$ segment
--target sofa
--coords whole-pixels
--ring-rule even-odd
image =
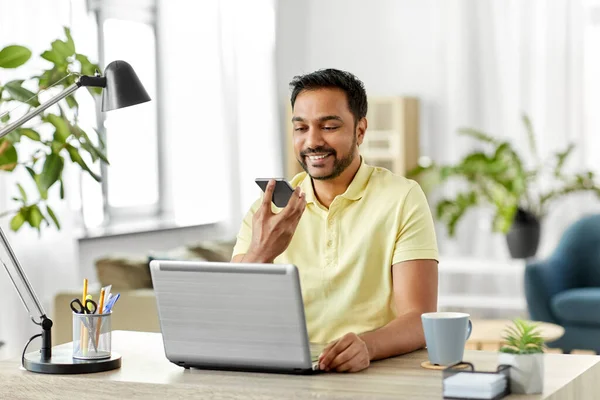
[[[600,215],[591,215],[580,219],[569,227],[562,236],[557,247],[548,259],[528,263],[525,272],[525,294],[531,319],[557,324],[565,328],[565,333],[559,340],[549,343],[547,347],[558,348],[567,353],[575,349],[592,350],[600,354]]]
[[[120,297],[115,306],[111,321],[112,330],[124,330],[150,332],[160,332],[160,327],[157,310],[156,300],[152,286],[149,264],[153,259],[160,259],[194,261],[230,261],[233,250],[234,241],[207,241],[197,244],[184,246],[163,252],[150,252],[134,256],[126,256],[108,255],[96,261],[97,283],[91,284],[88,291],[96,300],[102,286],[112,285],[111,293],[120,293]],[[81,296],[81,288],[74,288],[70,290],[65,290],[55,295],[53,301],[51,317],[54,323],[52,332],[54,345],[72,341],[72,312],[70,308],[70,301]]]

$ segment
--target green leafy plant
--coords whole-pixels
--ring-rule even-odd
[[[72,93],[65,100],[45,111],[22,127],[15,130],[0,140],[0,171],[11,172],[26,170],[32,181],[35,193],[27,193],[25,182],[17,182],[13,199],[18,205],[16,209],[1,213],[0,217],[11,216],[10,226],[12,230],[17,231],[26,223],[41,232],[42,226],[49,226],[51,221],[58,230],[61,224],[48,202],[50,189],[58,185],[60,198],[65,199],[65,185],[63,179],[63,171],[66,164],[72,163],[100,182],[100,176],[89,167],[98,161],[107,163],[104,143],[96,130],[92,136],[78,126],[78,117],[79,105]],[[43,52],[40,57],[49,62],[50,66],[38,75],[26,79],[0,82],[0,126],[9,123],[16,109],[26,108],[25,112],[40,105],[37,93],[50,88],[59,91],[75,83],[79,75],[93,75],[100,69],[84,55],[76,52],[76,48],[69,29],[64,27],[65,40],[58,39],[52,42],[49,49]],[[16,45],[10,45],[0,50],[0,68],[18,68],[28,61],[32,54],[27,47]],[[93,96],[100,94],[101,88],[87,88]],[[35,92],[27,88],[33,88]]]
[[[452,179],[457,178],[466,183],[465,188],[453,197],[441,199],[436,205],[436,217],[446,224],[450,237],[455,235],[457,224],[469,209],[486,204],[493,206],[495,213],[492,224],[492,231],[508,233],[516,217],[527,216],[540,220],[546,216],[551,203],[561,197],[575,192],[592,191],[600,198],[600,190],[592,170],[573,174],[564,173],[564,168],[575,147],[572,143],[564,150],[556,153],[547,159],[541,159],[538,153],[532,123],[526,114],[522,118],[528,138],[529,148],[535,162],[532,168],[527,167],[522,158],[509,141],[497,139],[483,132],[469,128],[461,128],[458,133],[476,140],[482,148],[465,155],[456,165],[421,165],[407,175],[434,186],[440,185]],[[543,179],[554,183],[551,188],[542,188],[540,183]]]
[[[506,344],[501,347],[500,352],[514,354],[529,354],[544,353],[544,341],[538,329],[538,324],[525,321],[521,319],[517,319],[512,322],[514,322],[514,326],[510,326],[506,328],[503,338]]]

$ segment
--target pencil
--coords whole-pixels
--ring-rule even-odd
[[[83,291],[82,302],[84,305],[87,297],[88,284],[88,280],[85,278],[84,277],[83,284]]]
[[[87,334],[82,322],[81,324],[80,347],[82,351],[83,355],[87,353]],[[83,286],[82,303],[84,307],[86,302],[87,296],[88,286],[88,282],[87,278],[84,278],[83,282]]]
[[[103,287],[101,290],[99,302],[98,307],[98,314],[102,314],[103,307],[104,307],[105,290]],[[101,318],[99,318],[97,327],[96,332],[96,343],[98,344],[100,332],[101,322]]]

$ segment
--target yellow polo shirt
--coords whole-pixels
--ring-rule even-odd
[[[416,182],[394,174],[386,169],[370,166],[363,162],[345,193],[336,197],[328,210],[315,197],[311,178],[304,172],[295,176],[291,182],[292,187],[300,185],[306,196],[307,205],[288,249],[274,260],[278,264],[294,264],[299,272],[309,338],[311,342],[327,343],[351,332],[358,334],[380,328],[395,318],[391,265],[405,261],[419,259],[438,259],[437,245],[432,218],[425,195]],[[245,216],[232,255],[244,254],[248,251],[252,234],[252,219],[262,200],[258,199]],[[274,211],[281,211],[273,206]]]

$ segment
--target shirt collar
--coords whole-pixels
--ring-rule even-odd
[[[366,164],[361,155],[361,163],[357,172],[347,189],[341,196],[351,201],[359,200],[364,195],[370,177],[372,173],[373,168],[367,164]],[[300,184],[302,190],[305,194],[307,203],[317,203],[317,199],[314,190],[311,177],[307,174]]]

